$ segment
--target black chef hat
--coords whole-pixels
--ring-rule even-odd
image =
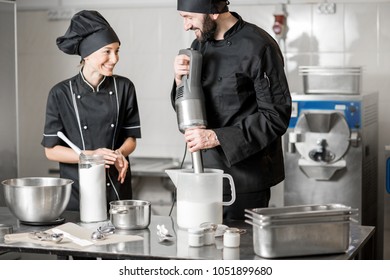
[[[211,14],[217,14],[224,13],[228,11],[228,6],[230,2],[226,0],[178,0],[177,3],[177,10],[180,11],[190,12],[194,13]]]
[[[83,10],[77,13],[72,17],[70,25],[64,36],[58,37],[56,43],[59,49],[68,54],[76,54],[84,58],[99,49],[114,42],[120,42],[119,38],[109,24],[99,12]]]

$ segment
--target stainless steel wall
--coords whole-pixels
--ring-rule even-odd
[[[18,129],[17,120],[17,86],[16,47],[16,6],[15,2],[5,1],[0,1],[0,63],[1,67],[0,80],[0,180],[17,177],[17,165],[18,161],[17,157],[18,143],[17,133]],[[2,186],[0,186],[0,206],[5,205],[4,200],[4,196]]]

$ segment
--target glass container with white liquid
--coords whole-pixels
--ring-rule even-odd
[[[106,189],[106,180],[104,159],[102,155],[87,155],[81,154],[79,160],[79,184],[80,206],[80,221],[86,223],[103,221],[107,220],[107,212]]]

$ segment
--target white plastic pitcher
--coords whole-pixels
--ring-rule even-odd
[[[181,228],[188,229],[198,227],[205,222],[209,222],[217,224],[221,224],[223,221],[223,206],[228,206],[234,203],[236,196],[235,187],[233,179],[230,174],[224,174],[222,169],[205,169],[203,173],[194,173],[194,170],[190,169],[170,169],[165,171],[170,177],[177,189],[177,225]],[[226,202],[223,201],[223,180],[224,178],[228,179],[231,187],[231,200]]]

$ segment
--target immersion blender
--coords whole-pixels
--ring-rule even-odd
[[[207,125],[206,115],[204,105],[204,96],[201,84],[202,54],[198,51],[191,49],[181,49],[178,54],[184,54],[190,57],[190,65],[189,75],[182,76],[182,81],[176,88],[175,107],[179,129],[183,134],[187,128],[199,127],[200,126],[206,127]],[[192,152],[191,155],[194,169],[194,173],[204,173],[201,151]]]

